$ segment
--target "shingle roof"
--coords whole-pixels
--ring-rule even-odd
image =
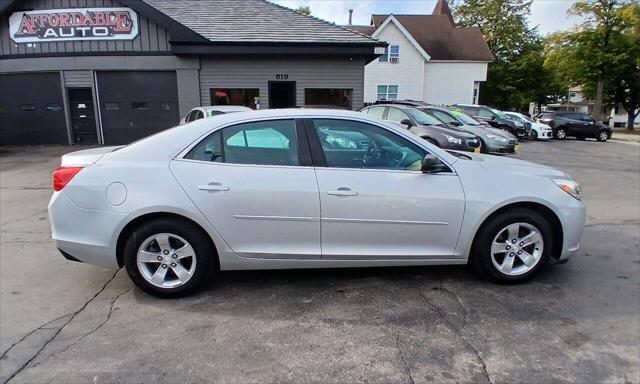
[[[291,9],[262,0],[143,0],[148,4],[197,33],[213,42],[299,43],[346,44],[380,45],[381,42],[364,35],[317,18],[301,14]]]
[[[449,15],[442,14],[434,15],[393,15],[398,21],[412,36],[430,57],[435,60],[476,61],[489,62],[493,61],[494,57],[487,44],[479,28],[473,27],[467,28],[457,27],[452,23]],[[390,15],[383,15],[372,15],[372,30],[378,29]]]

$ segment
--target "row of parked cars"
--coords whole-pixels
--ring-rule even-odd
[[[479,105],[457,104],[450,106],[436,106],[421,101],[405,100],[396,100],[379,103],[360,109],[362,113],[397,124],[437,146],[444,149],[493,154],[512,154],[518,152],[518,139],[548,140],[553,138],[562,140],[572,135],[579,139],[594,138],[600,141],[607,141],[611,136],[611,130],[608,126],[598,123],[590,116],[584,113],[551,111],[541,113],[534,119],[516,112],[503,112],[490,107]],[[182,120],[181,124],[220,114],[251,110],[241,106],[210,106],[193,108]]]

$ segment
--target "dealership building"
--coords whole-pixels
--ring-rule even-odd
[[[124,144],[175,125],[193,107],[203,105],[245,105],[256,109],[330,105],[353,109],[363,105],[364,66],[384,53],[386,44],[370,37],[262,0],[145,0],[32,0],[0,2],[0,145],[65,144]]]

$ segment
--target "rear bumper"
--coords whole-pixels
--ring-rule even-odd
[[[49,204],[49,216],[51,224],[53,242],[60,251],[78,261],[90,264],[113,268],[118,268],[115,243],[117,239],[113,236],[115,230],[125,217],[125,213],[90,210],[77,207],[64,192],[55,192]]]

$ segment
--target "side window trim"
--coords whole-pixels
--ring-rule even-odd
[[[276,119],[256,120],[243,121],[231,123],[217,128],[204,134],[194,141],[173,159],[183,161],[196,162],[217,165],[244,166],[265,167],[309,167],[313,166],[313,162],[309,140],[306,130],[306,126],[305,119],[290,117],[281,117]],[[295,133],[296,131],[298,165],[257,164],[229,163],[226,162],[225,144],[223,130],[242,124],[274,121],[289,120],[294,122]],[[219,137],[221,154],[220,156],[221,162],[217,162],[188,158],[189,154],[204,141],[215,134]]]
[[[312,118],[305,118],[305,128],[309,141],[314,166],[321,168],[335,168],[333,167],[329,167],[318,135]],[[335,169],[350,170],[356,170],[382,172],[411,172],[415,173],[420,171],[415,171],[398,169],[354,168],[337,168]],[[340,120],[353,121],[374,126],[394,134],[398,135],[391,129],[382,125],[367,121],[333,118],[329,117],[325,119],[336,120]],[[444,172],[443,175],[456,174],[450,164],[439,156],[435,155],[449,168],[450,172]],[[406,140],[428,153],[431,153],[427,149],[415,142],[403,136],[399,135],[404,140]]]

